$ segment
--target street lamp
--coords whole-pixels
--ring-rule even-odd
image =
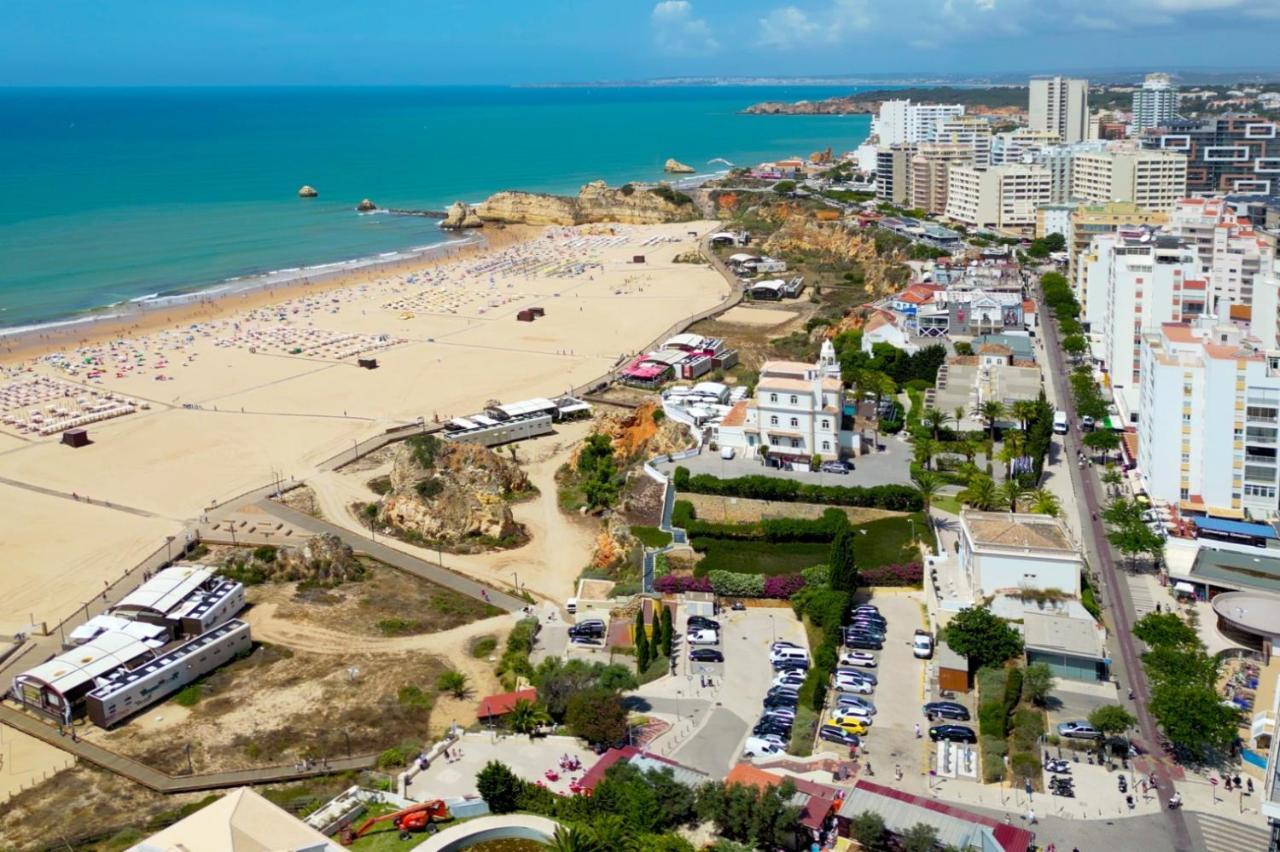
[[[771,624],[771,641],[776,642],[776,630],[775,619],[774,615],[770,612],[769,616]]]

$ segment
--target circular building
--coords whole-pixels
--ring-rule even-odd
[[[1212,606],[1218,620],[1217,627],[1224,636],[1242,645],[1262,652],[1266,658],[1270,657],[1273,648],[1280,640],[1280,596],[1256,592],[1230,592],[1217,595],[1212,600]]]

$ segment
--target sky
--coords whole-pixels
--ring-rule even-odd
[[[634,80],[685,75],[756,76],[910,74],[977,75],[1006,72],[1044,73],[1095,69],[1158,70],[1280,67],[1273,48],[1280,36],[1280,0],[663,0],[188,0],[1,0],[0,5],[0,85],[263,85],[494,84]]]

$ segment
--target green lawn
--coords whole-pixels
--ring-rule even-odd
[[[962,508],[962,504],[957,498],[949,496],[935,496],[931,502],[933,508],[956,515],[960,514]]]
[[[735,540],[698,536],[690,540],[693,548],[704,555],[695,569],[696,576],[703,576],[713,570],[779,575],[797,573],[809,567],[827,562],[830,544],[821,542],[794,542],[776,543],[759,540]],[[855,551],[859,569],[872,569],[883,565],[919,562],[919,553],[912,543],[912,521],[918,535],[924,535],[926,528],[923,513],[895,516],[852,526],[856,532]]]
[[[917,535],[922,536],[926,535],[926,524],[922,512],[909,515],[884,518],[854,527],[859,532],[855,544],[855,554],[858,567],[865,570],[891,564],[900,564],[920,561],[919,552],[912,542],[912,524]]]
[[[653,526],[636,525],[631,527],[631,532],[641,543],[650,548],[663,548],[671,542],[671,535]]]

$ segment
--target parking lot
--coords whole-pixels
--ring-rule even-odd
[[[866,696],[877,708],[869,731],[859,751],[863,756],[864,769],[869,764],[876,778],[892,778],[895,766],[900,765],[905,773],[927,772],[932,749],[926,734],[928,723],[921,713],[924,696],[924,661],[913,657],[912,642],[915,630],[926,626],[920,604],[919,593],[884,593],[866,601],[878,607],[887,624],[883,650],[877,652],[878,666],[866,670],[876,673],[878,683],[873,694]],[[820,740],[814,751],[847,755],[847,748]],[[832,690],[824,718],[829,718],[837,693]],[[917,739],[914,728],[919,722],[924,737]]]
[[[885,484],[910,484],[911,449],[905,443],[882,436],[882,443],[887,449],[848,460],[854,465],[854,470],[847,474],[784,470],[763,465],[758,459],[735,458],[728,460],[723,459],[715,452],[705,449],[701,454],[674,463],[666,461],[655,466],[664,473],[670,474],[677,465],[687,467],[692,474],[710,474],[720,478],[732,478],[751,475],[761,475],[793,479],[821,485],[866,486]]]

